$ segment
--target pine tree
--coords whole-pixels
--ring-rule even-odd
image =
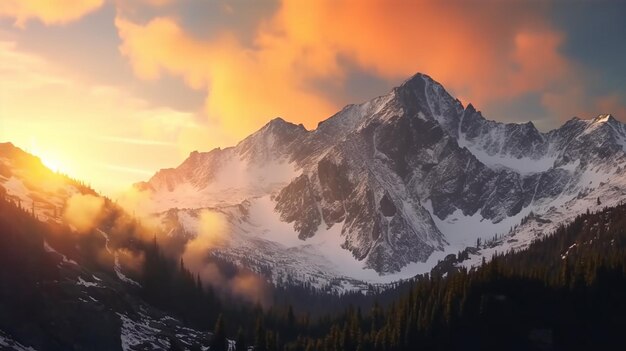
[[[287,315],[286,320],[287,318],[287,328],[288,336],[290,337],[294,337],[296,333],[296,328],[297,328],[296,324],[296,320],[292,305],[290,304],[288,307]]]
[[[235,351],[244,351],[247,349],[246,346],[245,335],[242,328],[239,328],[237,335],[235,349]]]
[[[221,313],[218,317],[213,333],[213,336],[211,342],[211,351],[228,351],[228,343],[225,332],[224,321]]]
[[[263,322],[262,316],[259,316],[257,320],[255,332],[255,342],[254,347],[255,351],[263,351],[267,350],[266,339],[266,331]]]
[[[196,287],[197,291],[201,294],[203,293],[203,287],[201,279],[199,274],[197,274],[196,279]]]
[[[267,347],[266,347],[268,351],[275,351],[277,350],[277,346],[274,332],[271,330],[267,330],[266,335],[266,339]]]

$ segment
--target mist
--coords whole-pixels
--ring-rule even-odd
[[[103,211],[105,202],[103,198],[92,195],[75,194],[68,199],[63,213],[63,217],[69,225],[74,227],[78,233],[86,233],[98,226],[104,215]]]
[[[199,219],[196,236],[187,242],[181,256],[188,268],[193,272],[199,274],[202,281],[209,284],[220,292],[254,303],[258,302],[267,307],[270,301],[267,282],[255,273],[239,268],[227,271],[211,260],[211,252],[219,248],[229,244],[229,238],[231,234],[230,225],[223,214],[207,210],[202,210],[199,215]]]

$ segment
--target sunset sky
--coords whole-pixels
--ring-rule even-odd
[[[92,184],[96,189],[112,195],[137,181],[148,179],[157,169],[176,166],[192,151],[232,145],[277,115],[311,129],[348,103],[357,103],[383,94],[416,72],[426,72],[466,104],[471,102],[490,119],[508,122],[532,121],[542,130],[552,129],[573,116],[586,118],[609,112],[626,121],[626,1],[411,1],[405,0],[321,1],[105,0],[0,0],[0,141],[9,141],[41,157],[47,165]]]

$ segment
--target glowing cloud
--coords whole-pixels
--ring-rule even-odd
[[[284,0],[277,12],[258,26],[253,46],[245,46],[232,32],[225,30],[209,40],[201,40],[186,32],[178,21],[170,17],[157,17],[144,24],[139,24],[122,17],[115,20],[122,43],[119,50],[129,59],[137,76],[146,79],[157,79],[164,73],[182,77],[191,88],[207,90],[206,113],[232,136],[240,139],[277,114],[312,127],[338,109],[336,96],[328,96],[320,83],[342,86],[351,65],[390,81],[396,82],[417,72],[425,72],[440,81],[457,95],[480,105],[540,90],[559,95],[557,87],[576,75],[578,69],[559,50],[563,42],[563,34],[553,28],[545,18],[546,6],[526,6],[522,3],[465,2],[385,1],[308,1]]]
[[[264,304],[268,303],[269,299],[267,295],[266,285],[262,278],[250,272],[245,271],[241,271],[231,276],[225,275],[215,263],[210,262],[209,257],[211,250],[215,249],[227,244],[229,239],[232,235],[227,220],[223,214],[214,212],[207,210],[203,210],[199,215],[199,221],[196,233],[196,237],[187,242],[182,257],[186,266],[193,272],[199,274],[203,281],[223,291],[225,291],[252,302],[260,302]]]
[[[206,126],[201,125],[194,113],[185,112],[165,107],[154,106],[139,98],[123,87],[92,84],[71,75],[57,65],[47,61],[41,56],[20,50],[15,42],[0,40],[0,69],[2,76],[0,99],[0,140],[9,140],[26,150],[41,157],[44,161],[75,178],[87,181],[98,191],[106,191],[108,196],[112,196],[136,182],[144,180],[158,168],[180,162],[192,150],[212,147],[223,140],[207,134]]]
[[[341,73],[334,68],[315,66],[315,52],[310,59],[299,61],[301,53],[288,47],[286,42],[269,37],[263,39],[268,48],[261,51],[254,51],[244,48],[233,36],[226,34],[212,42],[203,42],[189,37],[172,18],[156,18],[144,26],[139,25],[118,17],[116,24],[123,42],[120,51],[130,59],[136,75],[145,79],[157,79],[162,72],[182,76],[191,88],[210,90],[206,102],[206,112],[217,124],[217,128],[223,128],[231,135],[240,139],[275,116],[290,116],[291,120],[312,126],[323,116],[327,117],[337,108],[317,92],[302,85],[304,79]]]
[[[74,21],[91,12],[101,7],[105,0],[3,0],[0,4],[0,17],[7,17],[14,18],[16,26],[23,27],[29,19],[37,19],[46,24],[63,24]]]
[[[230,289],[234,294],[251,302],[259,302],[263,305],[269,305],[270,301],[270,297],[266,288],[267,283],[264,281],[257,275],[250,273],[240,273],[233,278],[230,282]]]
[[[196,231],[196,237],[191,240],[186,244],[185,251],[183,255],[184,260],[192,267],[198,268],[204,265],[207,252],[212,249],[223,244],[229,236],[229,230],[228,223],[220,214],[203,209],[199,216],[199,220],[198,227]]]
[[[82,233],[87,232],[97,226],[103,215],[104,200],[103,198],[91,195],[76,194],[68,199],[63,215],[64,219],[78,231]]]

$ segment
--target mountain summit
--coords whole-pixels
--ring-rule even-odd
[[[162,170],[137,188],[148,190],[150,208],[173,233],[185,233],[192,238],[197,230],[201,210],[220,215],[230,228],[227,242],[207,252],[265,274],[275,281],[290,279],[326,284],[334,278],[372,282],[392,280],[426,272],[446,255],[492,238],[489,247],[482,247],[466,264],[472,264],[495,251],[524,248],[536,237],[549,234],[556,226],[602,201],[615,203],[626,189],[623,175],[626,164],[626,127],[608,114],[590,120],[572,119],[557,129],[542,134],[533,124],[501,123],[485,119],[471,104],[465,107],[429,76],[418,73],[387,94],[357,105],[349,105],[310,131],[277,118],[233,147],[193,153],[178,168]]]

